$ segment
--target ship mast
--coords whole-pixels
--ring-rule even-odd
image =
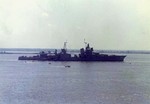
[[[63,49],[67,50],[67,42],[68,41],[64,42],[64,44]]]
[[[85,41],[85,38],[84,40],[85,48],[86,48],[88,43]]]

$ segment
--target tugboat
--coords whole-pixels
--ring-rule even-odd
[[[64,42],[64,46],[62,50],[61,48],[61,52],[58,53],[56,49],[55,51],[52,55],[52,53],[46,53],[43,51],[38,54],[40,55],[28,57],[26,56],[21,56],[17,59],[20,60],[30,60],[45,61],[100,61],[104,62],[102,61],[118,62],[123,62],[125,57],[127,56],[125,55],[114,55],[102,54],[95,52],[94,52],[93,48],[91,48],[89,44],[88,45],[87,43],[85,48],[81,48],[80,51],[80,53],[79,54],[75,54],[73,57],[71,54],[67,53],[67,51],[66,46],[67,42]]]

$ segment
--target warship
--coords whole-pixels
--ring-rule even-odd
[[[86,43],[86,44],[85,48],[81,48],[80,51],[80,53],[79,54],[75,54],[73,55],[67,52],[66,43],[68,42],[64,42],[64,46],[59,53],[56,49],[53,53],[49,52],[47,53],[43,51],[38,54],[39,55],[33,56],[21,56],[17,59],[20,60],[30,60],[45,61],[100,61],[104,62],[102,61],[118,62],[123,62],[125,57],[127,56],[125,55],[115,55],[101,54],[97,52],[94,52],[93,48],[91,47],[90,47],[89,43]]]

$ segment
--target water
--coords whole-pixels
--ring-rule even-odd
[[[19,54],[0,54],[0,104],[149,104],[150,102],[150,55],[138,54],[130,54],[126,57],[125,62],[49,62],[27,61],[17,61]],[[70,68],[66,68],[65,65],[70,65]]]

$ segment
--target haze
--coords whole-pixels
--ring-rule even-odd
[[[60,48],[63,46],[63,42],[67,40],[68,42],[68,48],[77,49],[84,46],[84,39],[92,45],[96,49],[104,49],[127,50],[150,50],[150,5],[150,0],[0,0],[0,48]]]

